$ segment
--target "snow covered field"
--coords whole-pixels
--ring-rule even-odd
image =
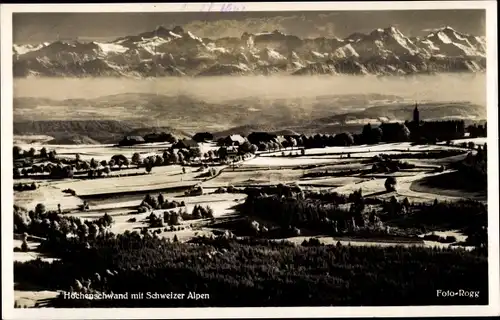
[[[409,142],[402,143],[386,143],[375,145],[345,146],[319,148],[305,149],[305,156],[330,154],[335,155],[339,155],[343,154],[345,157],[348,153],[352,155],[361,156],[362,153],[376,154],[383,153],[387,153],[391,151],[399,153],[406,151],[407,152],[423,152],[447,149],[459,149],[458,147],[437,145],[413,145]],[[287,156],[290,152],[300,154],[300,150],[296,149],[288,149],[274,152],[261,154],[262,157],[271,157],[274,155],[280,156],[284,151]]]
[[[477,138],[472,138],[462,139],[452,140],[453,143],[456,144],[473,142],[477,145],[483,145],[488,142],[487,139],[488,141],[487,137],[479,137]]]
[[[172,145],[165,143],[150,143],[152,144],[147,144],[130,147],[119,147],[112,145],[54,145],[32,144],[22,144],[18,146],[24,150],[28,150],[33,147],[38,151],[42,148],[45,147],[48,151],[55,150],[59,157],[72,158],[79,154],[81,160],[89,161],[93,158],[99,161],[105,160],[108,161],[115,155],[121,154],[130,159],[135,152],[139,153],[143,158],[151,155],[162,154],[164,150],[170,147]]]
[[[105,160],[109,161],[113,155],[121,154],[131,159],[133,154],[137,152],[144,158],[153,155],[162,155],[164,150],[168,149],[173,145],[165,142],[152,143],[148,143],[131,146],[125,146],[121,147],[113,144],[85,145],[86,144],[76,145],[57,145],[45,144],[44,141],[45,136],[34,136],[33,140],[40,141],[42,142],[26,143],[15,144],[24,150],[28,150],[31,148],[35,148],[38,152],[41,148],[45,147],[48,151],[55,150],[58,156],[61,157],[74,158],[78,154],[82,160],[88,161],[93,158],[99,161]],[[215,151],[219,148],[213,143],[200,143],[199,146],[202,154],[207,152],[210,150]],[[26,140],[28,136],[20,136],[19,140]]]
[[[306,150],[306,155],[298,157],[281,157],[281,152],[276,152],[276,157],[265,154],[245,161],[233,170],[231,166],[217,166],[218,176],[205,180],[197,177],[202,172],[197,172],[194,168],[186,167],[186,173],[182,175],[182,169],[179,165],[154,167],[151,174],[126,177],[114,177],[98,179],[77,179],[38,181],[39,188],[33,191],[15,192],[15,203],[33,211],[37,203],[44,203],[48,210],[56,210],[59,203],[63,210],[71,210],[71,215],[76,215],[86,219],[98,218],[107,212],[114,217],[113,231],[119,233],[129,230],[138,230],[146,225],[144,221],[148,214],[133,214],[147,192],[156,195],[160,190],[167,200],[185,201],[187,211],[191,212],[195,204],[212,207],[215,216],[220,217],[234,212],[233,207],[244,199],[245,195],[233,194],[212,194],[217,187],[235,186],[274,185],[281,183],[297,183],[305,189],[324,189],[345,194],[361,189],[365,196],[387,197],[396,196],[399,200],[406,197],[411,201],[457,200],[461,197],[438,194],[439,190],[414,191],[409,188],[413,182],[426,177],[449,173],[448,169],[441,173],[433,173],[429,172],[435,165],[400,172],[391,175],[397,176],[397,192],[387,193],[384,186],[384,182],[388,174],[377,174],[361,176],[328,177],[303,178],[306,172],[321,172],[327,170],[331,172],[363,168],[368,166],[356,158],[340,157],[341,153],[370,157],[382,153],[414,152],[454,148],[440,145],[412,146],[408,143],[393,143],[373,146],[335,147]],[[149,144],[126,148],[118,148],[110,145],[104,146],[58,146],[58,154],[73,155],[77,153],[83,156],[109,160],[111,156],[117,153],[131,155],[135,152],[154,152],[168,146],[164,144]],[[161,236],[172,237],[175,233],[182,242],[195,234],[189,224],[198,224],[203,221],[190,221],[185,230],[171,231],[162,231]],[[179,188],[188,188],[197,184],[203,185],[204,191],[203,196],[185,197]],[[144,172],[144,168],[131,168],[110,173],[114,175]],[[91,203],[90,212],[80,212],[75,209],[86,199]],[[201,144],[202,152],[218,148],[213,144]],[[78,196],[71,196],[61,191],[68,188],[75,190]],[[304,169],[310,165],[321,165],[317,168]],[[195,232],[202,232],[202,227],[198,226]],[[129,218],[136,218],[137,222],[129,222]],[[354,245],[361,245],[358,240]]]

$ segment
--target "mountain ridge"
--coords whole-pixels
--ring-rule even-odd
[[[244,33],[239,37],[224,37],[215,39],[201,38],[179,26],[169,29],[160,26],[154,30],[119,38],[108,42],[58,41],[36,45],[13,45],[13,68],[15,77],[142,77],[187,76],[262,75],[281,73],[297,75],[322,74],[336,75],[345,74],[354,75],[375,74],[380,76],[449,72],[483,72],[486,67],[486,43],[485,38],[459,32],[448,26],[431,31],[425,37],[409,38],[393,26],[376,29],[369,33],[355,33],[343,39],[335,38],[302,38],[275,30],[256,34]]]

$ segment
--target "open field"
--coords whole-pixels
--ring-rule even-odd
[[[362,162],[382,153],[412,153],[452,149],[456,147],[432,145],[412,146],[408,143],[391,143],[372,146],[332,147],[306,150],[306,156],[282,157],[280,152],[266,153],[246,161],[234,168],[230,166],[220,166],[215,168],[219,174],[208,180],[196,177],[200,174],[193,168],[186,167],[186,173],[182,174],[181,167],[177,165],[155,167],[150,174],[135,176],[113,177],[117,175],[124,175],[144,172],[144,168],[134,168],[112,171],[107,178],[99,179],[34,180],[30,178],[23,178],[18,181],[26,184],[35,181],[39,184],[39,188],[33,191],[15,192],[15,200],[18,205],[33,208],[38,202],[44,202],[48,208],[54,209],[60,202],[63,210],[75,210],[84,197],[88,202],[98,198],[100,203],[107,198],[113,199],[118,198],[123,202],[141,198],[147,192],[165,192],[174,194],[200,183],[205,188],[216,188],[230,185],[239,186],[270,185],[282,183],[296,183],[305,187],[317,187],[332,188],[341,193],[348,193],[361,188],[365,195],[376,194],[384,191],[383,180],[389,176],[395,176],[398,180],[398,195],[420,200],[444,199],[448,200],[457,198],[461,195],[434,189],[417,189],[415,181],[436,175],[432,170],[446,161],[450,162],[463,156],[457,156],[441,159],[403,159],[418,166],[414,169],[402,170],[397,173],[389,174],[351,175],[343,177],[320,176],[313,178],[304,178],[305,174],[313,172],[356,170],[370,168],[371,164]],[[75,146],[53,146],[61,156],[74,157],[76,153],[86,157],[109,160],[113,154],[123,154],[130,158],[134,152],[146,152],[146,154],[161,154],[162,148],[166,148],[167,144],[147,144],[149,145],[119,148],[111,145]],[[76,190],[76,198],[61,192],[66,188]],[[214,144],[201,144],[204,151],[217,149]],[[339,157],[349,151],[351,158]]]

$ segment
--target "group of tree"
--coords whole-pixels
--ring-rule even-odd
[[[37,188],[37,186],[34,182],[30,184],[18,183],[19,184],[14,184],[14,191],[29,191],[36,190]]]
[[[149,194],[146,195],[141,203],[138,207],[138,212],[141,213],[157,209],[172,209],[180,207],[185,207],[184,201],[178,202],[174,200],[169,202],[161,193],[156,197],[152,196]]]
[[[213,209],[209,206],[206,206],[204,207],[200,205],[195,205],[193,208],[191,215],[193,218],[194,219],[203,219],[212,218],[214,217],[214,213]]]
[[[349,233],[350,234],[359,234],[368,232],[380,234],[407,235],[416,236],[418,232],[422,232],[430,228],[441,230],[457,229],[461,230],[470,229],[470,234],[484,234],[487,220],[487,206],[480,202],[471,200],[454,202],[412,203],[406,198],[399,202],[394,196],[387,200],[379,199],[364,198],[360,189],[348,195],[342,195],[334,192],[330,193],[313,192],[285,194],[250,194],[241,209],[242,214],[250,216],[260,216],[284,228],[292,227],[305,228],[334,235]],[[395,189],[395,180],[386,181],[386,189],[391,190]],[[389,228],[388,222],[395,220],[399,221],[393,228]],[[410,235],[403,230],[412,230]],[[484,243],[477,245],[484,247]],[[371,205],[369,210],[367,204]]]
[[[360,227],[368,226],[370,217],[369,213],[365,212],[365,203],[360,190],[352,193],[348,198],[350,205],[346,206],[335,203],[325,202],[314,198],[310,198],[306,195],[295,193],[284,195],[269,195],[249,196],[242,207],[242,214],[249,215],[262,216],[277,223],[284,228],[292,227],[305,228],[333,234],[339,234],[353,231]],[[378,222],[374,220],[372,223]]]
[[[474,124],[467,127],[467,131],[468,131],[470,135],[468,136],[471,138],[482,137],[486,137],[487,135],[487,123],[486,123],[483,125]]]
[[[463,120],[446,120],[442,121],[422,121],[418,124],[412,123],[410,124],[411,136],[412,141],[435,142],[440,141],[444,141],[463,138],[465,135],[465,125]]]
[[[392,159],[390,155],[381,154],[373,157],[372,173],[392,173],[407,169],[412,169],[416,167],[414,164]]]
[[[459,170],[459,171],[469,183],[480,187],[481,189],[486,190],[487,188],[488,173],[487,172],[487,146],[486,142],[483,146],[479,145],[477,147],[477,151],[474,155],[472,152],[469,152],[463,161],[459,161],[452,164],[452,168]]]
[[[37,154],[36,149],[32,147],[28,150],[24,150],[18,146],[13,146],[13,159],[16,160],[26,158],[31,158],[50,159],[54,159],[57,154],[55,150],[48,152],[46,148],[44,147],[40,149]]]
[[[12,169],[14,170],[13,177],[16,179],[23,177],[28,177],[31,175],[41,175],[48,178],[61,179],[68,178],[72,178],[74,175],[74,169],[71,165],[55,164],[49,163],[45,165],[42,164],[38,165],[34,165],[30,168],[21,168],[23,169],[16,168]]]
[[[83,220],[74,216],[66,216],[61,214],[60,211],[47,210],[43,204],[39,202],[33,210],[29,211],[24,208],[18,206],[14,206],[14,233],[24,233],[57,241],[61,238],[66,238],[71,235],[77,236],[83,239],[95,239],[97,235],[106,233],[108,228],[113,222],[113,218],[106,213],[97,219],[93,220]]]

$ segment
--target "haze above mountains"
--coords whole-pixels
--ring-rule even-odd
[[[395,27],[380,28],[366,34],[354,33],[345,38],[302,38],[277,31],[255,34],[243,33],[241,37],[201,38],[179,26],[169,29],[160,26],[154,30],[135,35],[123,37],[107,42],[70,42],[58,41],[36,45],[13,45],[14,77],[135,77],[194,76],[261,75],[283,74],[292,75],[398,75],[431,74],[445,72],[482,72],[486,66],[486,41],[484,37],[462,33],[450,27],[436,29],[421,37],[407,37]]]

